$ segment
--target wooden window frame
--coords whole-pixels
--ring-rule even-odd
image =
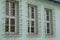
[[[37,7],[34,5],[28,4],[28,33],[31,34],[35,34],[36,32],[36,19]],[[33,29],[32,28],[32,23],[33,25],[32,20],[34,23]],[[32,8],[33,6],[33,10],[32,12]],[[31,16],[35,15],[34,16],[34,17]],[[34,29],[34,32],[33,30]]]
[[[52,26],[52,9],[49,9],[49,8],[45,8],[45,11],[46,13],[45,14],[46,16],[45,17],[46,17],[46,34],[52,34],[53,33],[53,26]],[[49,20],[47,20],[47,17],[49,18]],[[49,29],[49,33],[47,29]],[[47,22],[49,25],[47,25]],[[47,14],[47,13],[49,13]],[[48,27],[48,26],[50,26]],[[47,12],[48,11],[48,12]],[[49,17],[48,16],[49,16]]]
[[[11,31],[12,29],[11,29],[11,26],[13,26],[11,23],[11,19],[14,19],[14,20],[17,18],[14,16],[11,15],[11,13],[13,11],[12,9],[14,9],[15,10],[15,8],[12,8],[11,4],[12,2],[11,1],[6,1],[6,4],[7,6],[6,6],[6,13],[8,13],[6,14],[6,18],[9,18],[9,24],[8,25],[10,26],[8,27],[9,28],[8,31],[6,31],[6,26],[5,26],[5,31],[6,33],[12,33],[12,34],[16,33],[16,25],[15,24],[16,24],[16,21],[14,21],[15,23],[14,23],[14,29],[13,29],[14,31]],[[6,25],[6,21],[5,21],[5,25]],[[9,14],[7,15],[7,14]],[[8,5],[7,5],[8,4]],[[15,4],[14,4],[15,5]],[[8,8],[8,9],[7,8]],[[11,10],[12,10],[12,11]],[[8,12],[7,12],[8,11]],[[15,12],[15,11],[14,11]],[[14,14],[15,14],[15,13]]]

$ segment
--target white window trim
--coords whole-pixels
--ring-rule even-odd
[[[7,34],[12,34],[16,33],[16,25],[15,26],[15,32],[11,32],[10,29],[11,24],[10,23],[11,22],[10,19],[16,19],[15,16],[11,16],[10,12],[11,13],[10,9],[11,11],[11,7],[10,4],[11,6],[10,1],[8,7],[9,5],[9,15],[6,15],[6,18],[10,18],[9,19],[9,31],[5,33]],[[16,24],[16,20],[15,23]]]
[[[29,26],[28,27],[30,28],[28,33],[31,34],[35,34],[36,32],[36,11],[37,11],[35,7],[35,6],[29,4],[29,15],[28,13],[29,17],[28,19],[29,23]],[[31,21],[34,21],[34,33],[31,32]],[[31,7],[34,7],[34,19],[30,17],[32,16],[31,15],[33,12],[31,12]]]
[[[45,23],[46,27],[46,34],[51,35],[49,34],[53,34],[52,33],[53,30],[50,28],[53,28],[51,24],[51,20],[53,19],[50,19],[51,17],[52,12],[50,15],[49,13],[49,21],[47,21],[46,16],[47,16],[46,13],[46,9],[51,10],[53,9],[46,8],[45,11],[45,15],[46,25]],[[49,23],[49,27],[50,33],[48,33],[47,32],[47,23]]]

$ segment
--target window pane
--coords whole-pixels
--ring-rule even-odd
[[[6,1],[6,15],[9,15],[9,3],[10,2]]]
[[[46,15],[49,15],[49,10],[46,10]]]
[[[9,18],[6,18],[6,20],[5,24],[9,24]]]
[[[31,11],[34,12],[34,7],[31,7]]]
[[[34,27],[34,21],[31,21],[31,26]]]
[[[7,25],[5,25],[5,32],[9,32],[9,26]]]
[[[45,16],[47,17],[47,21],[49,21],[49,16]]]
[[[11,32],[15,32],[15,26],[11,26],[10,30]]]
[[[34,27],[31,27],[31,32],[34,33]]]
[[[50,33],[50,31],[51,30],[47,29],[47,33]]]
[[[47,23],[47,28],[49,28],[49,23]]]
[[[11,19],[11,25],[15,25],[15,19]]]
[[[32,13],[31,17],[34,18],[34,13]]]
[[[14,16],[15,16],[15,3],[11,3],[11,15]]]

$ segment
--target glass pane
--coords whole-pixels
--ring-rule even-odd
[[[31,26],[34,27],[34,21],[31,21]]]
[[[45,16],[47,17],[47,21],[49,21],[49,16]]]
[[[11,26],[10,30],[11,32],[15,32],[15,26]]]
[[[11,25],[15,25],[15,19],[11,19],[10,22],[11,20]]]
[[[9,32],[9,26],[7,25],[5,25],[5,32]]]
[[[50,31],[51,30],[47,29],[47,33],[50,33]]]
[[[46,10],[46,15],[49,15],[49,10]]]
[[[14,16],[15,16],[15,3],[11,3],[11,15]]]
[[[6,15],[9,15],[9,3],[10,2],[6,1]]]
[[[6,18],[6,20],[5,24],[9,24],[9,18]]]
[[[31,7],[31,11],[34,12],[34,7]]]
[[[47,28],[49,28],[49,23],[47,23]]]
[[[31,17],[34,18],[34,13],[32,13]]]
[[[34,33],[34,27],[31,27],[31,32]]]

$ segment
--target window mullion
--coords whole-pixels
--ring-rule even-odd
[[[34,33],[36,33],[36,8],[34,8]]]
[[[32,11],[31,10],[32,10],[30,5],[30,34],[32,33],[31,30],[31,26],[32,28],[31,23],[32,19],[31,14],[32,16]]]
[[[10,23],[11,15],[11,3],[9,1],[9,31],[10,33],[10,29],[11,25]]]
[[[9,33],[10,31],[10,25],[11,27],[10,22],[10,17],[9,20]]]
[[[50,16],[51,12],[52,11],[49,11],[49,15],[50,23],[49,21],[50,25],[50,35],[51,33],[51,29],[52,31],[51,26],[51,14]]]

